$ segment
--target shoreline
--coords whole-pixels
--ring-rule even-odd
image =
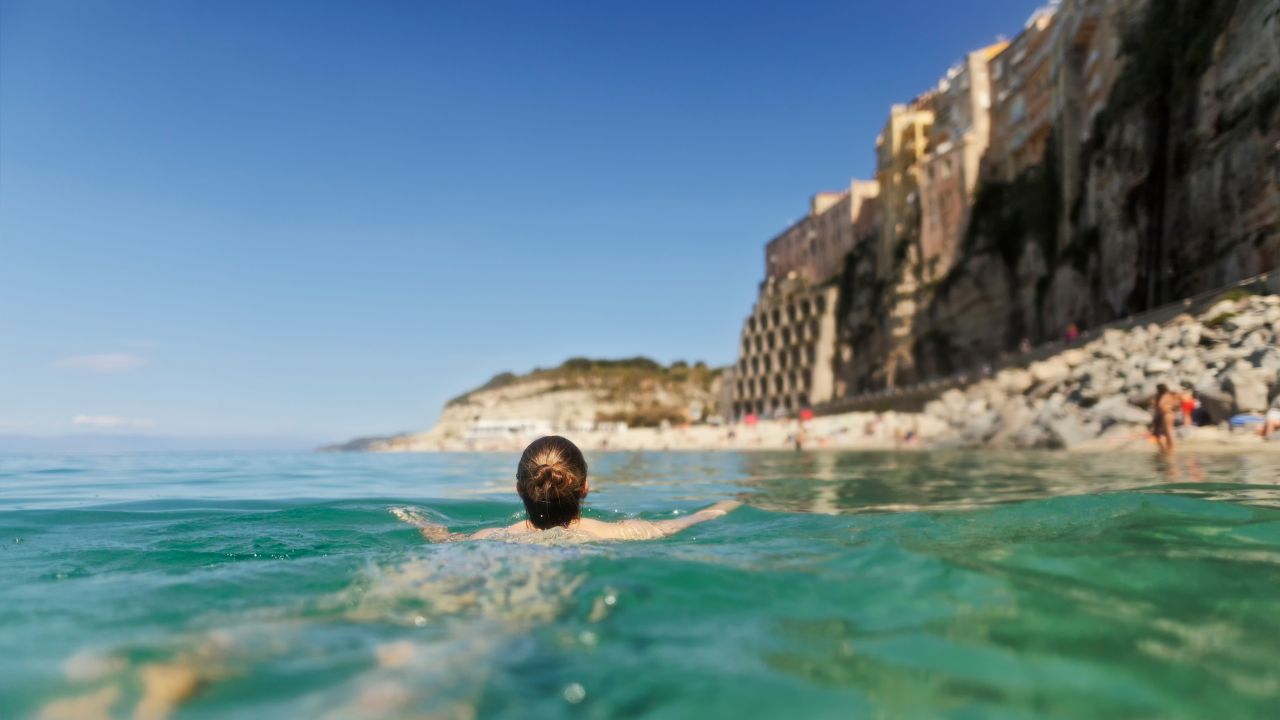
[[[617,423],[592,422],[583,428],[552,413],[536,422],[515,419],[533,415],[527,398],[490,397],[468,410],[469,417],[438,422],[431,431],[357,441],[333,449],[381,452],[432,451],[519,451],[539,435],[565,434],[586,451],[651,451],[854,450],[878,451],[974,448],[1127,452],[1156,452],[1149,430],[1157,393],[1172,392],[1181,403],[1192,403],[1193,411],[1176,411],[1196,417],[1196,427],[1180,427],[1174,437],[1175,450],[1243,454],[1280,452],[1280,431],[1262,439],[1253,424],[1231,430],[1247,414],[1259,419],[1280,410],[1280,295],[1224,297],[1197,316],[1178,314],[1163,324],[1140,325],[1126,330],[1108,329],[1090,341],[1025,365],[992,372],[970,384],[942,391],[919,410],[857,411],[820,415],[804,421],[794,418],[720,424],[664,424],[658,427],[628,428]]]
[[[803,431],[801,452],[863,452],[1030,451],[1050,453],[1159,453],[1150,436],[1101,437],[1069,446],[1029,448],[958,444],[951,432],[924,414],[904,413],[875,413],[849,413],[819,417],[801,424],[797,421],[762,421],[754,426],[736,425],[726,426],[694,425],[667,429],[639,428],[620,433],[579,432],[566,435],[586,452],[798,452],[793,440],[798,429]],[[1188,437],[1176,438],[1175,451],[1202,454],[1280,454],[1280,442],[1265,440],[1248,430],[1232,432],[1215,427],[1196,427]],[[429,433],[391,443],[372,452],[407,453],[518,453],[535,437],[523,436],[472,442],[450,438],[434,438]],[[915,439],[906,439],[909,432],[915,432]]]

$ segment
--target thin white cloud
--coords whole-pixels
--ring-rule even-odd
[[[73,425],[104,429],[117,428],[135,428],[146,427],[152,424],[150,420],[133,419],[110,415],[76,415],[71,421]]]
[[[55,366],[60,368],[86,370],[99,373],[122,373],[142,367],[148,364],[148,358],[141,355],[126,353],[105,353],[101,354],[78,355],[65,357],[55,361]]]

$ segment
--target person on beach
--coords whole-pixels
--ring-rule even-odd
[[[1280,432],[1280,397],[1275,402],[1265,415],[1259,429],[1259,435],[1265,439],[1274,433]]]
[[[1182,422],[1183,427],[1189,427],[1193,425],[1193,417],[1196,404],[1196,400],[1193,389],[1187,386],[1180,395],[1180,403]]]
[[[1179,427],[1179,437],[1185,439],[1189,434],[1194,424],[1194,414],[1196,401],[1193,390],[1189,387],[1184,385],[1182,391],[1178,393],[1179,409],[1179,415],[1177,423]]]
[[[546,436],[533,441],[521,454],[516,473],[516,489],[525,506],[527,519],[507,527],[485,529],[470,534],[449,532],[444,526],[429,521],[412,510],[395,507],[391,512],[400,519],[418,528],[425,539],[434,542],[504,538],[561,528],[585,539],[600,540],[646,540],[667,537],[693,525],[725,515],[741,505],[738,501],[723,501],[683,517],[666,520],[651,521],[636,519],[608,522],[581,517],[581,504],[590,491],[585,457],[575,444],[562,436]]]
[[[1179,408],[1179,394],[1171,392],[1166,384],[1161,383],[1157,387],[1153,405],[1152,432],[1162,452],[1171,453],[1174,447],[1173,437],[1174,433],[1175,417]]]

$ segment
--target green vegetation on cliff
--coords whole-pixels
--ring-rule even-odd
[[[709,367],[703,362],[676,361],[667,366],[646,357],[615,359],[596,359],[575,356],[553,368],[537,368],[526,374],[500,373],[479,387],[450,400],[447,407],[461,406],[473,401],[478,394],[524,384],[541,383],[545,388],[539,392],[547,394],[572,390],[588,390],[601,402],[617,408],[597,414],[596,420],[604,422],[624,422],[633,427],[656,426],[664,421],[679,422],[687,419],[688,402],[699,400],[707,402],[723,369]]]

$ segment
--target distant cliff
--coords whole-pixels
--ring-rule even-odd
[[[1061,337],[1070,324],[1090,327],[1275,268],[1280,257],[1280,3],[1276,0],[1133,0],[1132,12],[1120,14],[1119,74],[1103,109],[1086,131],[1058,122],[1041,163],[1012,180],[980,180],[962,246],[952,270],[936,281],[908,284],[913,295],[906,304],[889,295],[913,272],[911,251],[895,256],[891,277],[874,276],[875,257],[851,256],[842,283],[842,387],[849,392],[911,382],[974,366],[1027,340],[1033,343]],[[913,312],[905,341],[893,336],[895,306]]]
[[[363,438],[321,449],[331,451],[385,451],[458,449],[485,433],[531,433],[585,429],[603,423],[624,424],[630,427],[653,427],[666,423],[676,424],[700,420],[717,412],[716,406],[721,382],[721,370],[698,363],[677,362],[666,367],[646,357],[615,360],[571,359],[552,369],[537,369],[521,376],[508,372],[498,374],[484,384],[447,402],[436,425],[428,431],[387,437]]]

